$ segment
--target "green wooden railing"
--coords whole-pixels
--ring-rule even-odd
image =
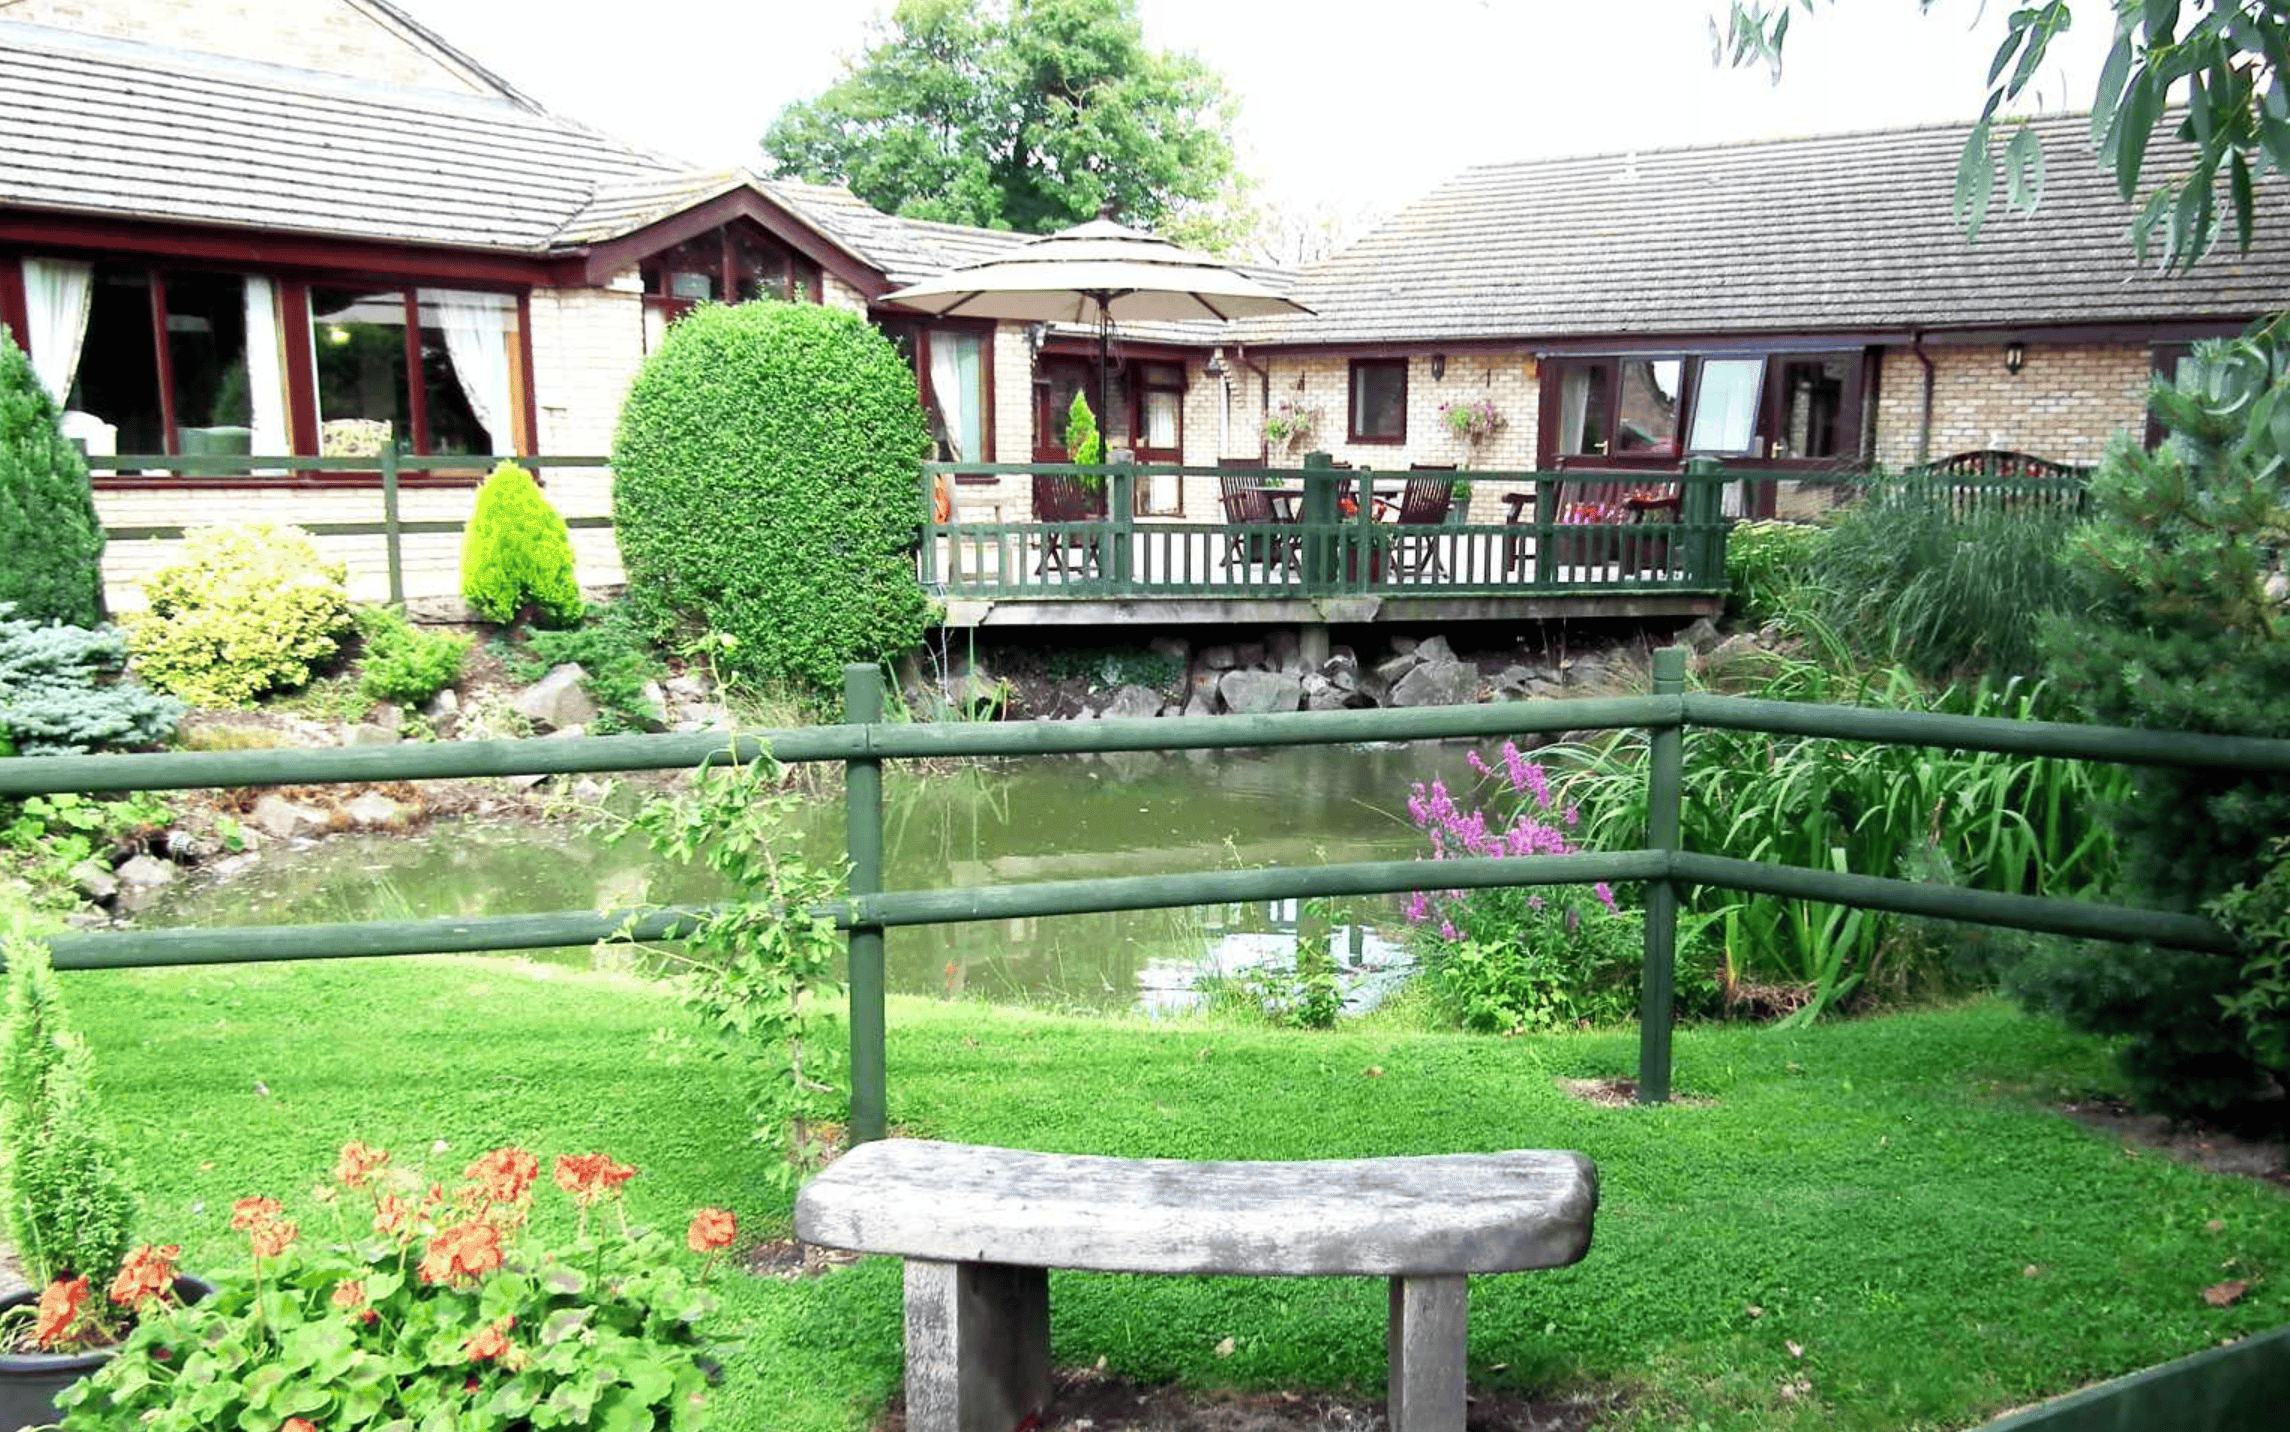
[[[1745,477],[1699,458],[1683,472],[1379,471],[1334,468],[1315,453],[1300,470],[1111,464],[1107,466],[923,463],[918,571],[925,585],[950,597],[991,599],[1114,599],[1139,597],[1546,596],[1573,594],[1715,593],[1724,590],[1726,520],[1720,514],[1722,488]],[[1135,515],[1138,486],[1155,478],[1228,479],[1283,488],[1274,498],[1293,521],[1253,522],[1177,520]],[[1513,494],[1507,523],[1467,523],[1457,510],[1440,526],[1399,525],[1388,519],[1401,487],[1410,480],[1471,484],[1475,493]],[[1675,521],[1569,523],[1567,508],[1585,491],[1614,488],[1662,488],[1677,494]],[[961,477],[1024,477],[1023,520],[970,522],[961,508],[978,499],[955,487],[953,521],[939,522],[933,488]],[[1098,483],[1104,515],[1084,521],[1036,521],[1031,485],[1036,476]]]
[[[379,477],[380,520],[296,524],[318,536],[379,536],[384,538],[391,604],[405,604],[402,539],[409,535],[451,534],[466,526],[458,520],[404,520],[401,516],[401,479],[405,472],[483,476],[503,461],[512,461],[541,476],[551,469],[608,467],[611,459],[599,456],[541,457],[506,455],[404,455],[389,447],[373,457],[254,456],[241,454],[99,455],[85,459],[91,473],[158,473],[190,478],[227,478],[235,488],[251,491],[359,491],[355,488],[313,486],[305,475],[335,474]],[[181,539],[185,524],[106,526],[106,540],[124,542]],[[566,519],[570,529],[609,528],[613,523],[607,516],[578,516]]]

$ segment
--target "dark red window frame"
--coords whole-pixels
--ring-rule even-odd
[[[1404,358],[1366,358],[1350,360],[1347,376],[1347,442],[1354,444],[1402,445],[1407,441],[1408,360]],[[1395,434],[1366,434],[1359,430],[1360,408],[1360,382],[1364,369],[1396,373],[1399,381],[1398,430]]]
[[[1754,435],[1755,453],[1730,455],[1723,459],[1729,466],[1790,471],[1828,471],[1859,462],[1870,407],[1866,401],[1870,356],[1865,349],[1774,348],[1713,351],[1567,355],[1545,358],[1540,365],[1537,466],[1551,471],[1571,468],[1672,470],[1678,468],[1691,450],[1689,445],[1704,360],[1759,357],[1765,364]],[[1835,423],[1840,451],[1834,456],[1777,458],[1770,456],[1785,415],[1786,399],[1779,381],[1790,364],[1841,360],[1847,364]],[[1661,447],[1624,452],[1612,451],[1620,430],[1620,369],[1625,358],[1681,363],[1675,441]],[[1560,454],[1555,452],[1564,368],[1596,365],[1608,372],[1608,452],[1600,454]]]
[[[705,300],[679,297],[666,291],[665,257],[714,238],[718,302],[736,302],[742,276],[747,276],[734,243],[735,229],[739,229],[751,243],[758,239],[781,257],[779,291],[774,296],[786,301],[824,302],[822,270],[756,224],[741,228],[744,221],[736,220],[645,257],[640,263],[645,305],[671,323]]]
[[[1184,443],[1184,397],[1187,391],[1186,374],[1183,365],[1174,363],[1142,362],[1132,365],[1138,375],[1130,393],[1128,430],[1132,437],[1132,448],[1138,462],[1181,463]],[[1177,439],[1174,448],[1147,448],[1143,438],[1145,431],[1144,397],[1150,392],[1168,392],[1177,395]]]

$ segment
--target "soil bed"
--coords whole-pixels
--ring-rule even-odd
[[[1093,1369],[1053,1373],[1053,1401],[1047,1414],[1035,1427],[1038,1432],[1277,1432],[1386,1432],[1388,1425],[1382,1401],[1320,1393],[1198,1391],[1170,1385],[1143,1386]],[[1511,1390],[1473,1389],[1469,1394],[1465,1432],[1583,1432],[1599,1413],[1612,1410],[1616,1399],[1539,1399]],[[873,1432],[907,1432],[903,1398],[894,1397]]]

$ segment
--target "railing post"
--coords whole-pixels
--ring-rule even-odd
[[[1534,510],[1535,514],[1533,580],[1538,587],[1549,587],[1555,583],[1557,538],[1553,529],[1559,515],[1557,501],[1559,489],[1558,473],[1538,475],[1534,495]]]
[[[1382,549],[1385,544],[1375,523],[1372,471],[1362,463],[1354,480],[1355,526],[1351,544],[1354,555],[1347,567],[1347,589],[1358,592],[1369,591],[1382,575],[1381,566],[1386,554]]]
[[[852,923],[848,935],[851,1101],[850,1140],[853,1145],[883,1138],[887,1128],[887,1084],[884,1000],[884,926]],[[883,887],[884,826],[881,758],[859,757],[846,760],[848,889],[854,903],[880,893]],[[884,696],[881,668],[868,662],[844,667],[845,723],[872,726],[882,719]]]
[[[934,473],[925,465],[921,470],[921,512],[923,537],[920,555],[920,580],[927,588],[939,582],[937,548],[941,533],[936,512],[938,483],[943,479],[952,482],[945,474]],[[950,571],[960,571],[959,559],[950,541],[947,566]],[[949,520],[954,516],[950,509]]]
[[[1127,593],[1131,579],[1135,484],[1136,478],[1134,463],[1130,461],[1119,465],[1110,477],[1111,498],[1109,514],[1112,525],[1108,558],[1102,569],[1118,593]]]
[[[394,440],[384,444],[381,454],[382,491],[388,578],[389,602],[402,610],[405,605],[399,505],[399,454]]]
[[[1666,1103],[1670,1090],[1672,1029],[1678,893],[1674,880],[1665,878],[1649,882],[1645,913],[1638,1101],[1650,1104]],[[1651,728],[1650,743],[1647,848],[1667,854],[1678,850],[1682,837],[1683,727],[1678,723]],[[1684,691],[1687,653],[1683,647],[1665,647],[1652,654],[1653,694],[1677,697]]]
[[[1332,473],[1333,456],[1325,452],[1311,452],[1302,457],[1304,491],[1302,510],[1301,587],[1305,593],[1326,591],[1339,575],[1338,478]]]
[[[1685,466],[1688,477],[1681,506],[1681,520],[1689,525],[1689,551],[1694,555],[1687,576],[1690,586],[1724,586],[1724,533],[1719,524],[1719,484],[1717,478],[1722,466],[1713,457],[1690,458]]]

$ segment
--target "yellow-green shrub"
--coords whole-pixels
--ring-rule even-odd
[[[529,607],[549,626],[575,622],[582,610],[567,525],[544,498],[530,473],[513,463],[503,462],[490,474],[477,495],[474,513],[466,530],[462,562],[462,594],[474,610],[486,620],[505,624]]]
[[[198,705],[243,705],[266,692],[303,686],[317,666],[334,656],[353,622],[343,565],[324,561],[305,532],[292,526],[250,524],[192,529],[186,536],[183,560],[156,573],[144,584],[149,610],[127,619],[135,669],[148,683]]]

